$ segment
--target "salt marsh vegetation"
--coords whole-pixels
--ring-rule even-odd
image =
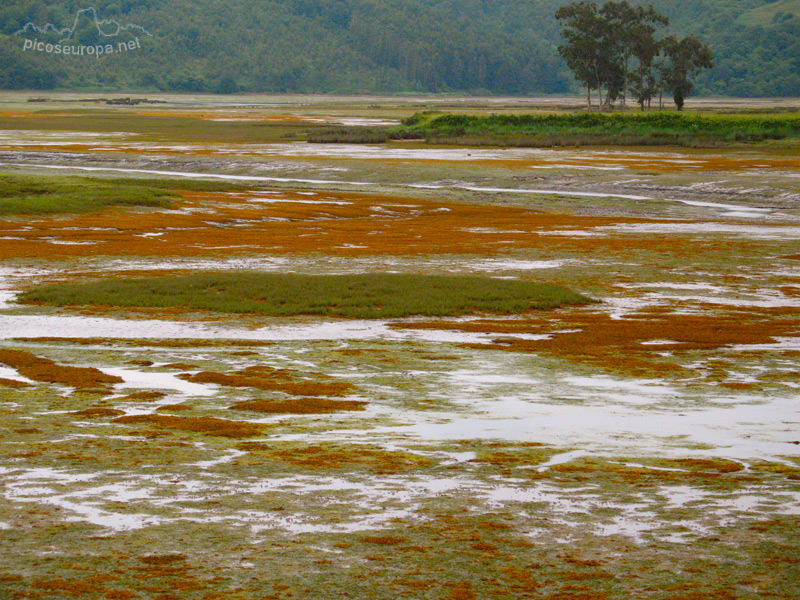
[[[307,144],[301,138],[322,122],[374,126],[397,122],[420,109],[419,100],[297,99],[295,104],[215,107],[210,99],[172,99],[154,109],[31,106],[5,95],[0,148],[4,171],[42,184],[56,172],[87,185],[140,187],[167,194],[169,205],[138,208],[107,206],[98,212],[0,217],[0,517],[4,562],[0,570],[0,596],[12,598],[231,598],[443,598],[658,599],[796,598],[800,482],[800,299],[800,166],[794,153],[773,145],[733,149],[649,148],[554,149],[434,147],[410,140],[374,145]],[[231,313],[208,306],[55,306],[21,303],[42,287],[166,280],[166,295],[210,270],[241,281],[253,272],[277,286],[307,277],[349,282],[372,272],[403,276],[410,295],[426,281],[568,288],[600,302],[532,311],[360,315]],[[494,101],[493,110],[519,110]]]

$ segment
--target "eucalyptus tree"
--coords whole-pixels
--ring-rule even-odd
[[[592,106],[591,91],[598,90],[598,105],[602,108],[602,86],[606,80],[611,61],[609,37],[609,31],[594,2],[578,1],[558,9],[555,14],[556,19],[564,22],[563,36],[566,43],[558,47],[558,51],[574,74],[575,78],[586,85],[588,107]]]
[[[656,38],[657,27],[669,25],[669,19],[656,11],[652,6],[633,6],[626,0],[609,0],[601,6],[586,0],[577,0],[556,10],[555,16],[562,24],[563,43],[558,50],[577,80],[583,82],[587,90],[587,104],[592,107],[592,91],[596,90],[599,109],[609,108],[618,99],[624,104],[627,92],[645,109],[656,92],[665,88],[672,91],[677,107],[682,110],[683,99],[692,91],[692,79],[701,69],[713,66],[710,48],[692,36],[679,40],[673,37],[660,41]],[[663,53],[663,58],[657,65],[657,60]]]
[[[661,70],[662,85],[673,93],[673,99],[678,110],[683,110],[685,99],[693,89],[693,78],[703,69],[713,67],[713,53],[707,44],[703,43],[692,34],[679,40],[672,36],[665,39],[663,43],[665,62]]]

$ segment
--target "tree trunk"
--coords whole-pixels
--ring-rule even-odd
[[[591,90],[589,85],[587,82],[587,103],[589,111],[591,111],[592,106],[591,95]]]

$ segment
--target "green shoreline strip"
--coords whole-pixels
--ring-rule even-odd
[[[510,314],[533,310],[592,303],[592,299],[559,286],[534,282],[474,276],[413,275],[397,274],[311,275],[246,272],[228,273],[213,272],[188,275],[127,279],[110,279],[77,284],[58,284],[36,288],[21,295],[20,302],[60,306],[97,305],[114,307],[177,308],[232,313],[244,313],[275,316],[308,315],[355,318],[393,318],[417,315],[436,316],[452,316],[486,312]]]
[[[690,147],[731,147],[756,144],[797,144],[800,140],[800,114],[794,111],[782,113],[703,114],[671,111],[636,111],[606,113],[586,112],[559,114],[496,114],[486,115],[421,112],[405,119],[401,125],[390,127],[331,127],[314,130],[308,134],[308,141],[324,143],[377,143],[401,139],[419,139],[431,144],[439,144],[538,147],[561,146],[608,145],[634,146],[671,145]]]

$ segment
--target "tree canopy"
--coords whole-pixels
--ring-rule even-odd
[[[512,94],[568,93],[581,90],[565,60],[556,50],[563,41],[555,11],[572,3],[566,0],[92,0],[99,18],[142,27],[149,35],[139,35],[140,47],[126,53],[118,52],[97,57],[56,55],[24,50],[24,39],[43,39],[30,28],[28,36],[16,34],[27,25],[70,27],[79,9],[89,3],[72,0],[4,0],[0,5],[0,89],[46,89],[207,92],[330,92],[369,93],[424,92]],[[613,16],[597,10],[597,18],[613,18],[625,26],[628,16],[652,3],[656,13],[670,17],[669,34],[679,39],[692,35],[714,47],[715,66],[693,75],[694,94],[773,95],[800,96],[800,19],[782,8],[780,14],[765,0],[630,0],[630,9]],[[663,30],[662,23],[645,20],[639,45],[629,50],[626,80],[612,86],[612,96],[637,102],[639,93],[651,94],[653,70],[637,67],[648,62],[647,27]],[[86,44],[100,39],[90,21],[83,20],[75,39]],[[605,38],[616,45],[620,37],[611,32]],[[663,52],[653,59],[656,66],[664,57]],[[613,70],[613,65],[597,65],[598,69]]]
[[[659,40],[656,36],[657,26],[667,26],[670,20],[652,7],[632,6],[627,0],[610,0],[601,6],[586,0],[578,0],[555,11],[556,20],[563,23],[562,35],[565,42],[557,49],[577,80],[586,85],[588,106],[592,106],[591,91],[597,91],[597,105],[602,110],[620,99],[624,104],[628,93],[644,108],[656,94],[666,90],[671,91],[678,110],[683,109],[684,99],[693,90],[693,78],[703,69],[713,67],[713,57],[710,48],[692,35],[680,40],[672,36]]]

